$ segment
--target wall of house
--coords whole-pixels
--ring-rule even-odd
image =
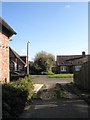
[[[24,64],[22,64],[22,63],[18,58],[18,70],[21,71],[25,72],[26,71],[26,67],[25,69]]]
[[[64,65],[59,66],[57,66],[57,71],[58,75],[60,73],[70,73],[70,68],[71,67],[67,66],[66,67],[66,71],[61,71],[61,67],[62,66],[66,66],[65,65]],[[73,69],[73,68],[72,67],[72,69]]]
[[[13,68],[9,70],[13,71],[11,70],[16,71],[26,71],[26,68],[25,68],[23,63],[21,62],[19,58],[17,58],[11,49],[11,47],[9,51],[10,55],[10,63],[13,63],[11,64],[10,64],[10,68]],[[25,58],[26,60],[26,57],[22,57]]]
[[[11,70],[16,71],[17,71],[18,67],[17,69],[17,59],[13,53],[11,49],[9,49],[10,61],[11,65],[10,63],[10,70],[13,71]],[[12,61],[13,61],[13,62],[12,63]]]
[[[7,36],[6,36],[0,32],[0,81],[5,80],[7,80],[7,84],[9,81],[9,40]]]
[[[52,72],[56,74],[58,73],[57,66],[53,66],[55,67],[52,67]]]

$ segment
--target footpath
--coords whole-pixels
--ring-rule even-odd
[[[81,98],[83,97],[80,97],[80,91],[79,93],[78,91],[79,95],[74,92],[77,92],[76,88],[72,88],[71,84],[66,83],[66,78],[64,83],[64,81],[62,82],[59,81],[59,82],[62,86],[67,92],[69,96],[69,98],[67,99],[62,99],[64,98],[57,99],[55,95],[53,93],[53,88],[55,84],[56,84],[55,79],[52,78],[51,82],[53,83],[47,82],[51,80],[46,78],[46,81],[45,79],[45,75],[44,78],[41,77],[42,80],[46,82],[45,83],[43,82],[46,86],[46,87],[43,91],[41,95],[42,95],[42,99],[41,100],[37,99],[32,101],[30,105],[30,106],[27,107],[20,116],[20,118],[88,118],[89,114],[88,116],[88,111],[89,107],[87,103]],[[36,85],[35,86],[35,92],[37,92],[42,85],[41,80],[39,81],[41,82]],[[37,81],[36,78],[35,80]]]

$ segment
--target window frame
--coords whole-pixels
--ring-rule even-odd
[[[66,66],[60,66],[60,71],[62,72],[66,72],[67,71]]]
[[[77,72],[81,70],[81,66],[80,65],[76,65],[78,66],[75,66],[75,71],[77,71]]]

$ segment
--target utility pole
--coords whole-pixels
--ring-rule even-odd
[[[27,45],[27,75],[29,75],[29,44],[30,42],[28,40]]]

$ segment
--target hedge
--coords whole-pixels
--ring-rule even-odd
[[[2,87],[2,116],[3,118],[7,118],[18,117],[20,113],[22,113],[23,110],[26,104],[30,99],[31,101],[31,98],[34,92],[32,91],[34,91],[33,88],[34,88],[33,85],[32,80],[31,82],[30,77],[24,77],[26,78],[21,78],[17,81],[11,82],[8,84],[3,84]]]

